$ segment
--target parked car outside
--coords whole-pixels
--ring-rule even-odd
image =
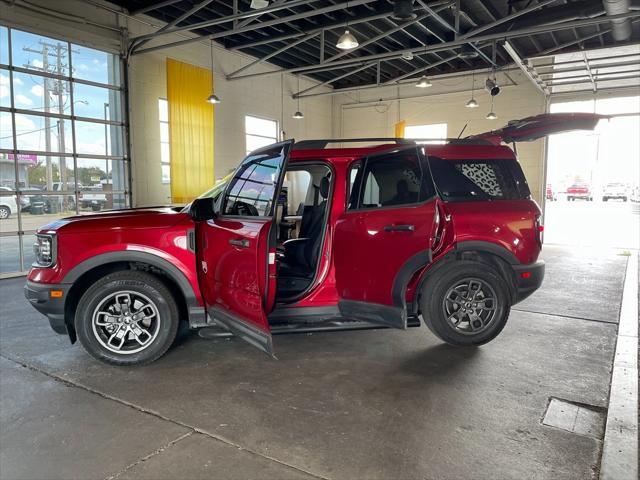
[[[566,195],[568,201],[574,201],[578,199],[592,201],[593,199],[592,193],[589,185],[584,183],[577,183],[567,188]]]
[[[62,219],[40,228],[36,238],[36,265],[30,270],[24,294],[35,308],[46,315],[53,330],[81,343],[97,360],[116,365],[148,364],[163,355],[173,343],[181,321],[190,328],[220,327],[273,356],[273,333],[282,333],[390,327],[404,329],[424,324],[447,344],[476,347],[494,339],[506,324],[511,307],[537,290],[543,279],[541,211],[534,200],[513,150],[504,144],[535,139],[564,130],[594,128],[601,115],[579,114],[547,114],[512,122],[503,129],[435,145],[421,145],[400,138],[363,148],[349,147],[349,140],[284,141],[249,153],[232,176],[184,208],[150,208],[114,211]],[[302,214],[299,228],[279,228],[290,205]],[[300,210],[294,182],[296,177],[305,177]],[[282,188],[286,174],[288,190]],[[333,148],[335,142],[348,147]]]
[[[640,187],[636,186],[634,186],[631,191],[630,198],[631,202],[638,203],[636,202],[640,202]]]
[[[5,195],[0,195],[0,220],[8,219],[12,214],[18,213],[18,207],[15,194]],[[5,192],[11,192],[13,191],[10,187],[0,186],[0,191]]]
[[[550,201],[555,201],[557,200],[557,196],[553,189],[552,185],[551,184],[547,184],[546,189],[546,199]]]
[[[626,185],[622,183],[608,183],[603,190],[602,197],[602,201],[605,202],[611,199],[618,199],[626,203],[629,197],[629,193],[628,189]]]

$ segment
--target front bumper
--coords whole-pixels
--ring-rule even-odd
[[[47,316],[51,327],[56,333],[63,334],[69,334],[66,325],[64,312],[65,302],[70,286],[65,284],[47,284],[27,281],[24,290],[25,297],[37,311]],[[52,297],[52,291],[62,291],[61,297]]]
[[[545,269],[545,261],[540,260],[532,264],[526,265],[515,265],[513,266],[516,276],[516,298],[513,304],[515,304],[525,299],[541,286],[544,277]]]

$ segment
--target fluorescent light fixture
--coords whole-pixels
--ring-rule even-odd
[[[267,0],[251,0],[250,8],[253,9],[258,9],[265,8],[269,6],[269,1]]]
[[[419,88],[425,88],[430,87],[433,85],[432,84],[428,78],[427,76],[423,75],[416,84],[415,86]]]
[[[359,43],[355,37],[355,36],[350,33],[349,30],[345,30],[345,31],[340,37],[337,42],[336,47],[342,50],[348,50],[353,49],[359,46]]]

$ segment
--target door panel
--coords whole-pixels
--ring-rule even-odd
[[[276,277],[275,263],[274,206],[283,178],[288,156],[293,140],[269,146],[251,153],[236,171],[219,203],[220,214],[216,218],[197,223],[197,255],[199,280],[209,317],[253,345],[272,355],[273,351],[270,329],[267,317],[275,302]]]
[[[356,177],[354,187],[359,191],[351,195],[349,208],[337,222],[334,245],[336,268],[336,284],[341,300],[340,307],[344,315],[359,318],[400,328],[406,328],[406,306],[404,300],[406,285],[412,274],[431,260],[431,250],[437,218],[437,202],[431,177],[423,167],[424,161],[416,147],[373,156],[366,159]]]

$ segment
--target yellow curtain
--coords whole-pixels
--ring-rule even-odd
[[[395,124],[395,138],[404,138],[405,134],[406,121],[405,120],[401,120]]]
[[[211,92],[212,84],[212,72],[206,69],[167,58],[167,93],[169,112],[170,149],[171,161],[171,194],[173,203],[186,203],[214,185],[214,106],[206,101]]]

